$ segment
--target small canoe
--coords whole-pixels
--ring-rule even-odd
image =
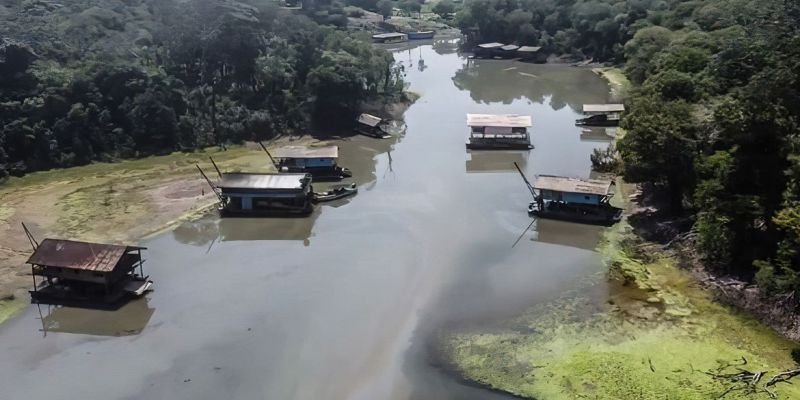
[[[354,195],[356,194],[358,190],[356,184],[352,183],[351,185],[347,186],[337,187],[325,192],[314,192],[313,197],[313,201],[316,203],[333,201],[339,199]]]

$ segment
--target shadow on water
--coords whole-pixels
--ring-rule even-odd
[[[51,333],[66,333],[99,336],[123,336],[136,335],[142,332],[149,322],[156,309],[149,307],[147,298],[141,298],[128,303],[116,311],[95,310],[60,306],[40,305],[36,306],[40,316],[42,324],[42,330],[44,337]]]

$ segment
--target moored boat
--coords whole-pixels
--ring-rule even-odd
[[[322,192],[314,192],[312,200],[316,203],[333,201],[336,200],[355,195],[358,190],[356,184],[352,183],[352,185],[335,187],[328,191]]]
[[[534,199],[529,203],[528,210],[529,214],[537,217],[600,225],[611,225],[621,220],[623,210],[613,206],[608,203],[613,194],[614,181],[596,180],[590,180],[550,175],[539,175],[533,185],[529,182],[522,171],[517,167]]]
[[[625,108],[623,104],[585,104],[583,107],[583,111],[586,117],[576,120],[576,125],[581,126],[599,126],[603,127],[612,126],[618,126],[620,121],[622,112],[624,112]]]
[[[408,38],[408,40],[422,40],[433,39],[435,35],[435,31],[431,30],[429,31],[424,31],[410,32],[406,33]]]
[[[467,124],[470,129],[470,134],[466,144],[467,149],[480,149],[489,150],[493,149],[516,150],[528,150],[532,148],[528,132],[528,128],[532,125],[530,116],[510,115],[467,114]]]
[[[285,146],[274,150],[274,154],[272,154],[264,148],[278,171],[282,173],[307,173],[311,174],[315,181],[338,181],[352,176],[352,172],[348,169],[337,165],[339,146],[310,147],[306,146]]]

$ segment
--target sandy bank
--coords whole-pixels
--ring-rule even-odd
[[[25,223],[38,239],[50,236],[55,237],[104,242],[136,242],[148,236],[207,211],[215,202],[213,194],[197,171],[194,164],[200,164],[208,175],[215,173],[208,157],[213,157],[222,170],[269,171],[272,167],[264,153],[256,144],[231,147],[225,152],[215,148],[193,153],[174,153],[169,155],[112,163],[100,163],[74,168],[33,173],[21,178],[14,178],[0,186],[0,285],[0,323],[27,304],[31,279],[28,267],[24,262],[30,254],[31,247],[22,231],[21,222]],[[305,144],[315,142],[310,137],[291,140],[292,144]],[[280,139],[270,145],[274,147],[289,143],[291,139]]]

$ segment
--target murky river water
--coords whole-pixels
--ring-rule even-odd
[[[340,163],[353,169],[361,190],[355,198],[320,208],[308,219],[257,220],[205,218],[148,241],[146,270],[156,282],[156,291],[116,312],[40,308],[33,307],[0,328],[0,399],[501,399],[506,397],[465,385],[431,365],[430,342],[439,329],[455,324],[485,324],[512,315],[537,302],[551,300],[577,280],[601,268],[594,249],[600,231],[593,227],[541,220],[515,247],[511,246],[531,221],[525,211],[530,196],[511,163],[516,160],[530,175],[538,173],[589,176],[591,149],[607,145],[611,138],[600,132],[584,134],[573,124],[583,103],[605,102],[609,93],[605,82],[587,70],[557,66],[539,66],[506,61],[468,61],[456,54],[454,42],[439,41],[397,51],[395,58],[406,65],[411,89],[424,96],[406,112],[407,131],[404,137],[383,141],[359,136],[342,142]],[[531,152],[466,152],[466,112],[532,114],[534,148]]]

